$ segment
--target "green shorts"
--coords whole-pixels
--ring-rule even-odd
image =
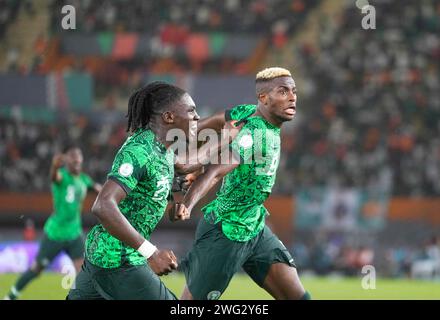
[[[72,260],[81,259],[84,257],[84,237],[81,235],[74,240],[64,241],[57,241],[49,239],[45,233],[42,240],[41,240],[39,249],[36,260],[41,266],[47,267],[58,254],[63,251],[67,253]]]
[[[74,286],[71,289],[67,297],[68,300],[177,300],[176,296],[169,290],[147,264],[139,266],[124,265],[118,268],[106,269],[95,266],[85,259],[81,271],[76,277]]]
[[[270,266],[275,263],[283,263],[296,268],[294,260],[286,248],[278,238],[267,226],[254,238],[245,242],[232,241],[225,236],[221,230],[221,224],[211,225],[202,218],[199,223],[197,229],[194,244],[187,256],[180,262],[180,270],[184,272],[188,288],[195,300],[211,300],[218,299],[226,289],[234,274],[242,268],[261,288],[269,270]]]

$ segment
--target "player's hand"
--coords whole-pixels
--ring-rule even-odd
[[[203,171],[202,170],[198,170],[198,171],[187,174],[184,176],[177,176],[173,178],[172,192],[181,192],[184,194],[187,192],[191,185]]]
[[[232,142],[238,134],[242,128],[244,124],[244,122],[239,123],[238,121],[234,120],[225,122],[222,132],[222,138],[225,139],[229,137],[228,143]]]
[[[181,176],[177,176],[175,177],[174,177],[171,190],[173,193],[176,192],[181,192],[183,189],[183,184],[185,180],[185,177]]]
[[[204,173],[204,167],[202,167],[196,171],[190,173],[186,175],[183,181],[182,186],[182,190],[185,194],[191,186],[194,181],[201,175]]]
[[[147,259],[151,269],[159,276],[166,275],[173,271],[177,269],[178,265],[176,256],[174,254],[171,250],[161,250],[157,249],[150,258]]]
[[[191,212],[184,204],[180,203],[176,203],[175,210],[176,212],[176,216],[177,220],[185,220],[190,219],[190,216]]]
[[[181,203],[176,203],[168,210],[169,215],[169,219],[172,221],[185,220],[190,219],[190,215],[191,213],[185,205]]]
[[[55,154],[52,160],[52,165],[57,168],[58,168],[64,165],[65,161],[65,157],[64,154]]]
[[[188,190],[192,184],[197,178],[197,175],[194,173],[190,173],[186,175],[181,186],[182,186],[182,192],[185,194]]]

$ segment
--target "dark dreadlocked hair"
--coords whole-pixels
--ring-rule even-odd
[[[140,128],[146,128],[153,114],[158,114],[166,107],[180,99],[186,92],[182,89],[173,85],[163,82],[155,81],[137,90],[130,96],[128,104],[128,112],[126,116],[128,120],[127,132],[133,132]]]

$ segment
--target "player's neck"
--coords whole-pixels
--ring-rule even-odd
[[[281,128],[283,122],[279,120],[273,116],[263,108],[262,108],[259,104],[257,110],[254,115],[256,116],[260,116],[261,117],[271,124],[279,128]]]
[[[166,139],[168,128],[164,127],[166,126],[158,125],[156,122],[152,121],[148,125],[150,129],[155,135],[157,140],[161,143],[167,148],[172,144],[172,141],[166,141]]]

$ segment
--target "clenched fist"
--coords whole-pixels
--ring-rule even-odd
[[[159,276],[166,275],[178,268],[177,258],[171,250],[156,250],[151,257],[147,259],[151,269]]]
[[[175,203],[170,207],[168,208],[168,212],[169,218],[171,221],[186,220],[190,218],[191,213],[185,205],[181,203]]]

